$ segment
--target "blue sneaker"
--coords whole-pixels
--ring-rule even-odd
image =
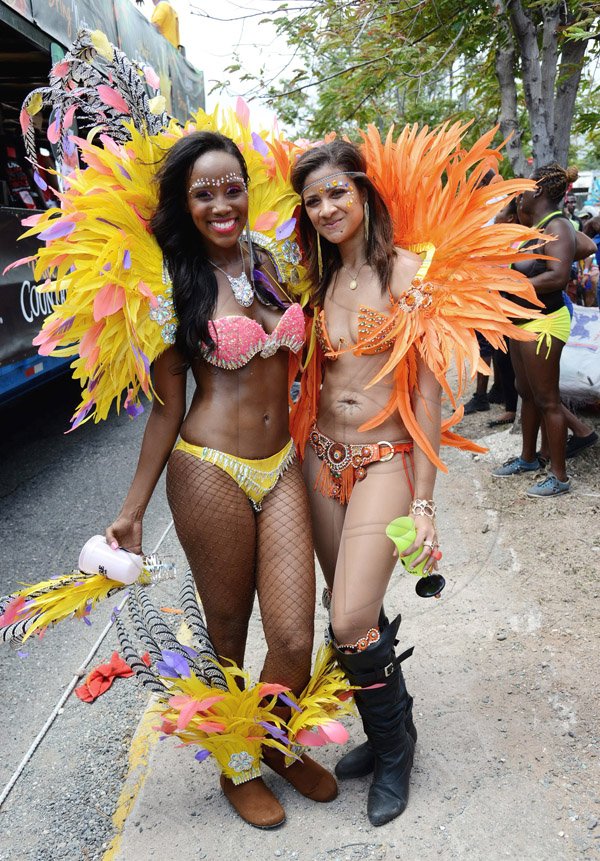
[[[526,492],[526,496],[534,498],[542,498],[554,496],[570,492],[571,487],[571,483],[569,479],[564,482],[559,480],[550,472],[546,478],[531,487]]]
[[[541,468],[541,464],[537,458],[531,462],[524,461],[520,456],[511,459],[507,461],[502,465],[493,470],[491,474],[496,477],[503,477],[517,475],[529,472],[535,472]]]

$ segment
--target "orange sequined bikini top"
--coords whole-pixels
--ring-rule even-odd
[[[356,343],[350,350],[357,350],[363,355],[373,355],[388,351],[393,347],[395,339],[392,333],[396,327],[393,314],[389,315],[365,305],[360,305],[358,313],[358,339]],[[325,312],[322,308],[318,313],[315,320],[315,329],[316,337],[326,357],[330,359],[336,359],[343,352],[350,351],[341,349],[341,340],[337,350],[333,348],[326,326]]]

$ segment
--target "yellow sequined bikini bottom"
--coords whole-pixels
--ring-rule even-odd
[[[180,439],[173,450],[183,451],[203,461],[211,462],[229,475],[246,495],[255,510],[260,511],[262,502],[265,497],[275,486],[281,476],[294,461],[296,456],[294,443],[291,439],[280,452],[267,458],[259,459],[247,459],[239,457],[208,447],[194,445]]]

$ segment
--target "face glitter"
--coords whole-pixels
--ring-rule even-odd
[[[319,189],[319,193],[322,193],[325,188],[329,189],[330,188],[335,187],[330,181],[337,177],[366,177],[366,173],[359,171],[337,171],[327,176],[305,185],[301,192],[303,193],[314,185],[321,184],[321,188]],[[338,180],[338,185],[341,184]]]
[[[201,177],[197,178],[188,189],[188,193],[192,193],[193,190],[197,188],[213,188],[232,183],[240,184],[245,192],[247,192],[247,186],[245,180],[241,175],[234,173],[228,173],[223,176],[215,178]]]

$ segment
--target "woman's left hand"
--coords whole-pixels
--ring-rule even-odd
[[[437,569],[438,564],[433,554],[437,553],[439,546],[436,531],[436,527],[434,519],[425,515],[410,515],[415,524],[416,534],[415,540],[402,555],[404,557],[408,556],[421,548],[421,552],[411,564],[413,568],[425,561],[429,560],[427,565],[423,568],[425,574]]]

